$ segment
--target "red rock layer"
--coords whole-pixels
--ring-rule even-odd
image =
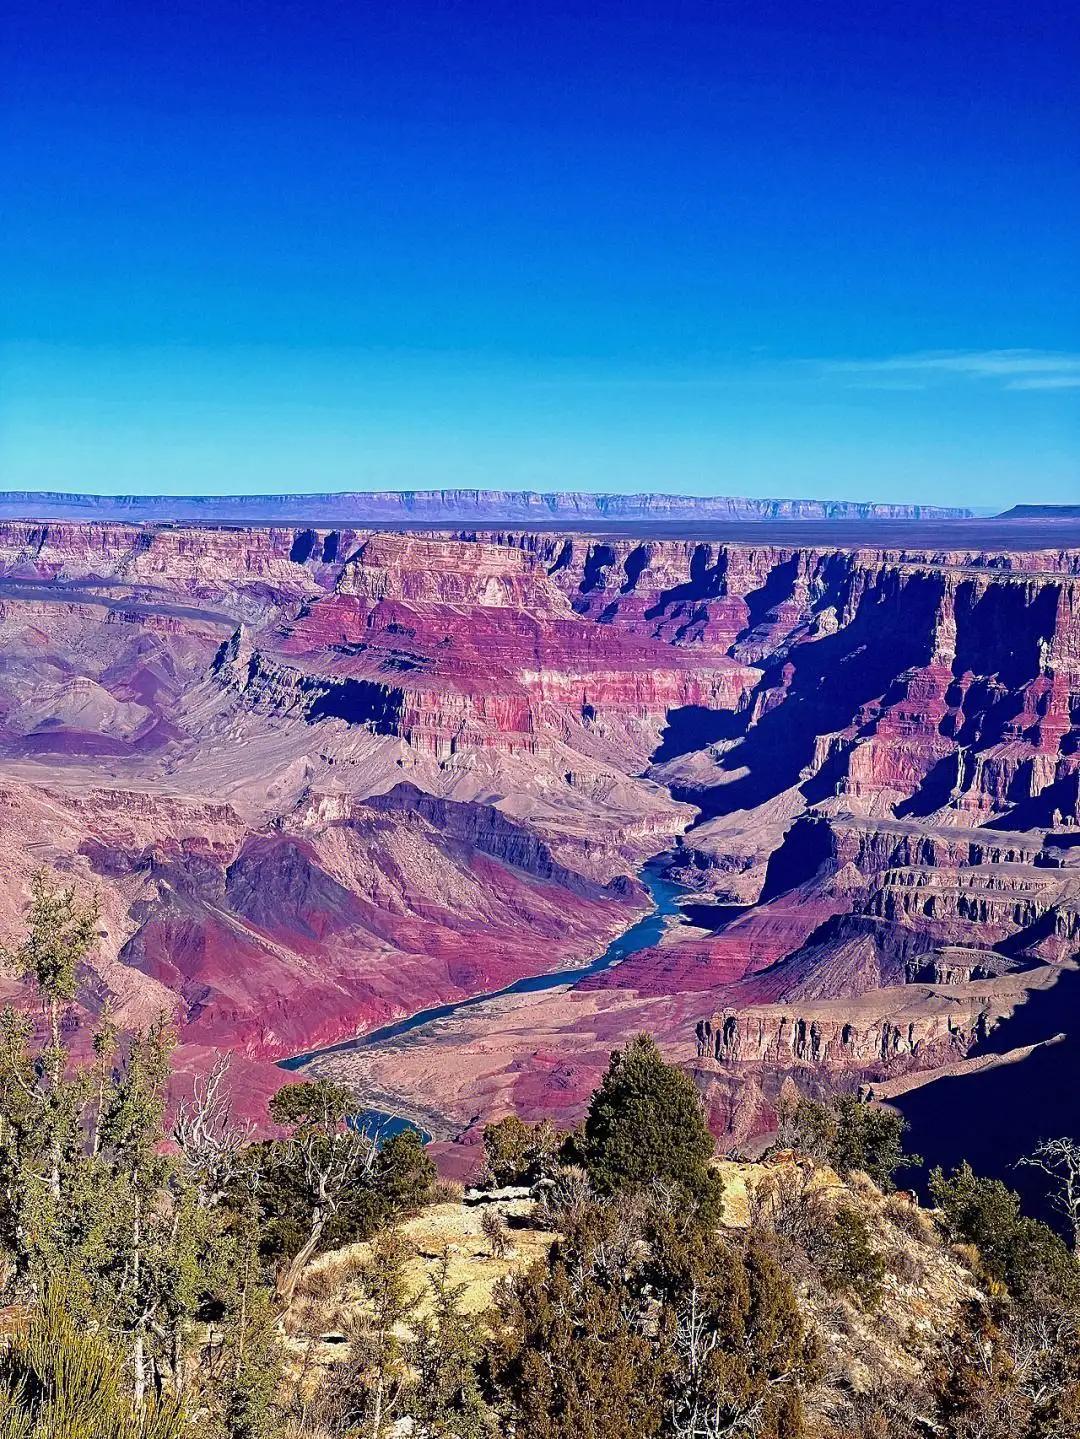
[[[767,1110],[766,1070],[847,1074],[931,1063],[972,1043],[993,1018],[971,985],[993,984],[1016,968],[1060,964],[1078,944],[1072,857],[1080,787],[1080,551],[824,547],[624,539],[493,530],[456,536],[283,526],[268,529],[11,522],[0,524],[0,777],[10,797],[12,874],[26,875],[33,854],[76,853],[107,891],[111,934],[95,981],[141,1015],[168,995],[191,1045],[232,1045],[255,1058],[308,1048],[386,1018],[595,952],[641,907],[638,891],[617,880],[684,831],[677,871],[704,894],[750,907],[730,924],[655,947],[533,1015],[544,1041],[514,1052],[454,1109],[470,1114],[513,1088],[526,1108],[574,1110],[613,1041],[644,1023],[689,1060],[699,1053],[722,1121],[733,1132]],[[951,1028],[919,986],[952,984],[966,1019]],[[414,1085],[432,1100],[442,1083],[436,1067]]]

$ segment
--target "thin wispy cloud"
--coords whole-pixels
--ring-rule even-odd
[[[874,385],[903,381],[914,386],[944,379],[965,379],[996,383],[1007,389],[1028,390],[1080,389],[1080,354],[1014,348],[985,350],[922,352],[871,359],[836,360],[823,362],[822,369],[826,374],[849,377],[861,384]]]
[[[1057,391],[1080,390],[1080,353],[1014,348],[986,350],[926,351],[875,358],[782,358],[759,352],[745,356],[729,355],[697,371],[622,369],[595,371],[570,370],[542,375],[524,374],[520,380],[530,389],[565,389],[670,391],[744,390],[749,386],[765,389],[818,386],[824,381],[848,390],[891,392],[918,392],[948,384],[967,383],[1017,391]]]
[[[1015,390],[1059,390],[1080,389],[1080,375],[1061,374],[1029,377],[1013,380],[1008,383],[1007,388]]]

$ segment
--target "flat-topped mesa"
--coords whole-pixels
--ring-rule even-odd
[[[302,532],[291,529],[206,529],[107,523],[88,524],[56,522],[37,524],[8,520],[0,523],[0,575],[9,580],[118,581],[132,587],[162,587],[178,595],[227,591],[238,586],[260,585],[296,596],[318,593],[316,556],[310,552],[298,563]]]
[[[548,522],[559,518],[653,520],[688,517],[761,520],[798,518],[820,520],[903,520],[967,518],[972,512],[964,508],[851,501],[686,496],[654,493],[624,494],[513,491],[490,489],[442,489],[414,491],[341,492],[304,495],[172,496],[115,496],[19,491],[0,492],[0,516],[36,518],[114,518],[132,520],[198,520],[239,522],[343,520],[355,525],[378,520],[466,520]]]
[[[480,543],[468,545],[440,539],[388,534],[366,538],[345,565],[336,586],[337,592],[371,604],[393,599],[406,604],[521,609],[539,617],[574,616],[568,600],[551,581],[543,568],[523,552]]]

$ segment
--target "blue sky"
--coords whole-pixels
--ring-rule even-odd
[[[1080,10],[1072,0],[819,3],[624,1],[620,4],[173,0],[168,5],[55,1],[5,12],[0,158],[7,215],[1,234],[0,485],[5,488],[210,492],[458,485],[832,496],[1003,505],[1018,499],[1080,500]]]

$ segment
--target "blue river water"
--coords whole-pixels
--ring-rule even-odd
[[[395,1040],[428,1024],[439,1021],[494,999],[564,987],[612,967],[637,952],[656,944],[662,936],[668,919],[683,914],[679,901],[691,892],[666,878],[662,870],[671,857],[666,855],[650,860],[638,875],[653,900],[654,909],[613,940],[599,957],[578,968],[557,970],[523,978],[501,989],[423,1010],[344,1042],[318,1049],[280,1061],[280,1067],[294,1071],[325,1055],[367,1049]],[[379,1130],[382,1139],[407,1128],[417,1129],[425,1139],[431,1138],[422,1128],[407,1119],[377,1110],[367,1110],[357,1117],[357,1123]]]
[[[902,1179],[925,1193],[927,1172],[932,1164],[952,1168],[966,1157],[978,1172],[1001,1179],[1021,1192],[1029,1212],[1053,1220],[1046,1201],[1046,1186],[1038,1172],[1016,1164],[1041,1138],[1080,1133],[1080,983],[1080,974],[1066,972],[1052,990],[1035,994],[978,1048],[981,1053],[1003,1052],[1023,1044],[1038,1043],[1065,1029],[1068,1039],[1037,1052],[1019,1064],[960,1078],[937,1080],[894,1101],[911,1125],[906,1147],[925,1157],[927,1167]],[[281,1067],[296,1072],[323,1055],[370,1049],[495,999],[562,988],[612,967],[660,940],[668,921],[674,917],[715,930],[724,927],[742,912],[742,907],[702,903],[701,897],[666,878],[663,871],[671,856],[662,855],[646,864],[640,874],[655,908],[620,934],[599,956],[584,965],[525,977],[499,990],[428,1008],[346,1041],[282,1060]],[[386,1138],[407,1129],[416,1129],[426,1142],[432,1137],[418,1124],[402,1116],[370,1108],[358,1114],[354,1122]]]

